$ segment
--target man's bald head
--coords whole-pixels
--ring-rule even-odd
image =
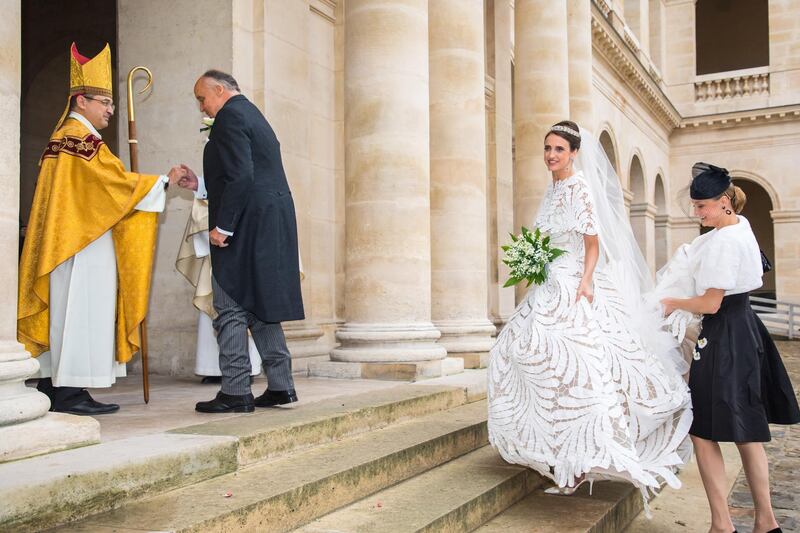
[[[233,96],[239,94],[240,90],[239,86],[235,79],[231,75],[218,70],[211,69],[205,72],[196,82],[194,88],[194,93],[200,107],[201,111],[210,117],[215,117],[218,112],[227,101]]]

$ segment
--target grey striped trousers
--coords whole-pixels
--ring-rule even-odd
[[[281,391],[295,389],[291,371],[291,359],[280,323],[265,323],[239,305],[220,287],[212,275],[213,304],[218,315],[213,321],[219,347],[219,362],[222,375],[222,392],[231,395],[245,395],[251,393],[250,382],[251,365],[249,356],[247,332],[249,328],[262,360],[263,367],[266,371],[269,391]]]

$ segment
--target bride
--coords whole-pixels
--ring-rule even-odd
[[[660,306],[646,307],[642,295],[653,283],[628,221],[619,180],[597,140],[570,120],[553,125],[544,141],[544,161],[552,175],[534,225],[551,237],[551,244],[568,252],[550,263],[548,277],[542,285],[532,287],[516,309],[491,350],[488,373],[489,440],[507,462],[529,466],[558,485],[545,491],[552,494],[571,494],[583,483],[603,479],[623,479],[639,487],[644,495],[666,483],[675,488],[681,486],[674,471],[691,457],[691,445],[686,436],[692,421],[690,395],[682,376],[688,369],[674,338],[663,329]]]

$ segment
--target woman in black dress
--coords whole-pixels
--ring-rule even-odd
[[[767,458],[762,443],[771,440],[768,423],[789,424],[800,422],[800,412],[791,383],[775,346],[763,324],[751,308],[748,293],[762,285],[763,270],[759,248],[748,221],[739,215],[747,199],[741,189],[733,185],[727,170],[703,163],[694,165],[690,193],[695,213],[702,225],[714,229],[694,240],[689,249],[690,263],[697,297],[683,299],[669,298],[662,300],[666,315],[679,308],[702,316],[702,329],[695,348],[689,376],[694,418],[690,431],[700,472],[708,498],[712,517],[711,532],[729,533],[734,530],[728,508],[724,464],[718,442],[736,442],[756,509],[754,533],[780,532],[772,510],[770,495]]]

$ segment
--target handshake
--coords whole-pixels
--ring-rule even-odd
[[[170,185],[177,183],[180,187],[189,189],[195,191],[198,189],[198,179],[196,174],[189,167],[184,164],[180,164],[172,167],[166,176],[168,176]]]
[[[199,183],[198,177],[193,170],[184,164],[180,164],[171,168],[168,174],[170,184],[177,183],[180,187],[192,190],[197,191]],[[221,247],[226,247],[230,244],[226,241],[231,234],[220,232],[218,227],[209,230],[209,241],[211,245]]]

